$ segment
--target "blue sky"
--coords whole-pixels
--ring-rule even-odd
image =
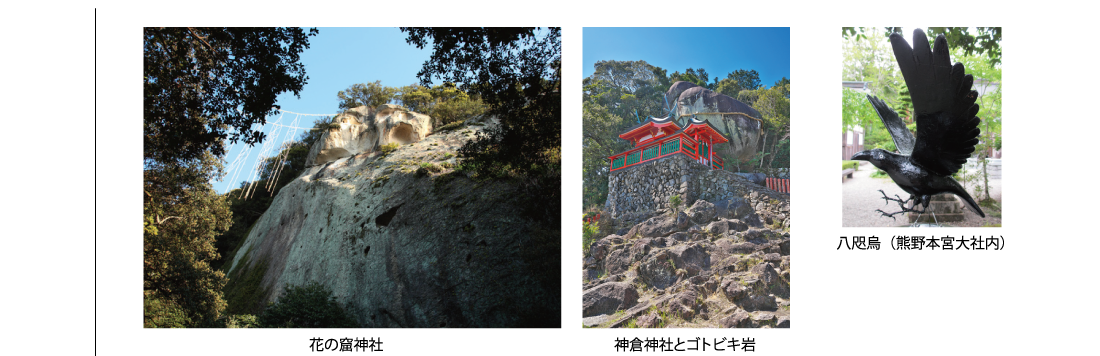
[[[755,70],[760,74],[761,84],[768,86],[783,77],[790,78],[790,28],[596,28],[588,27],[583,29],[583,75],[588,78],[594,71],[594,64],[601,60],[614,60],[627,61],[644,60],[650,64],[667,70],[669,75],[676,71],[683,72],[688,68],[705,69],[711,78],[717,77],[725,78],[728,73],[738,69]]]
[[[317,36],[309,37],[311,47],[300,54],[300,62],[304,64],[308,80],[298,99],[290,92],[279,95],[276,103],[284,110],[306,114],[335,114],[338,110],[337,92],[346,89],[352,84],[365,83],[381,80],[382,85],[396,87],[420,82],[415,75],[431,54],[430,47],[421,50],[405,42],[405,35],[397,28],[320,28]],[[240,160],[243,167],[234,180],[234,171],[228,171],[222,181],[214,182],[214,188],[220,193],[238,187],[241,181],[250,180],[252,168],[260,154],[263,145],[256,145],[245,159]],[[247,145],[238,143],[230,146],[225,158],[228,169]],[[317,117],[301,117],[298,127],[310,127]],[[270,135],[265,141],[281,142],[283,136],[271,137],[273,126],[269,126],[263,130]],[[293,115],[285,114],[281,121],[288,124],[294,119]],[[269,124],[277,120],[278,116],[268,117]],[[297,129],[292,135],[296,139],[302,131]]]

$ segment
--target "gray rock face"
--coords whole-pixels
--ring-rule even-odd
[[[743,310],[737,310],[732,314],[725,318],[721,319],[719,323],[721,327],[726,328],[747,328],[754,327],[751,317],[748,313]]]
[[[689,245],[683,244],[673,247],[668,250],[676,267],[687,270],[690,275],[694,275],[701,271],[710,267],[710,256],[706,251],[705,244],[694,243]]]
[[[624,310],[636,305],[638,298],[638,293],[630,284],[619,282],[609,282],[588,290],[583,293],[583,316],[588,317],[603,314],[611,314],[618,310]]]
[[[685,213],[697,224],[703,225],[707,224],[716,218],[716,214],[717,212],[714,204],[704,200],[697,200]]]
[[[755,154],[761,131],[760,113],[748,105],[724,94],[717,93],[703,87],[690,83],[681,81],[674,83],[666,94],[666,98],[670,104],[676,103],[676,110],[673,114],[678,118],[693,115],[699,120],[705,120],[718,131],[730,138],[729,149],[732,155],[740,159],[749,159]]]
[[[664,289],[675,283],[678,279],[670,254],[666,252],[648,257],[641,265],[638,270],[638,276],[642,281],[656,289]]]
[[[655,328],[660,326],[663,321],[659,314],[655,312],[650,313],[645,315],[638,318],[636,322],[636,326],[643,328]]]
[[[688,289],[678,294],[667,302],[667,308],[670,313],[684,319],[689,320],[695,317],[699,304],[697,304],[698,293],[691,289]]]
[[[310,168],[280,191],[267,211],[259,218],[231,263],[231,270],[265,267],[259,289],[264,291],[261,302],[273,302],[287,284],[301,285],[316,281],[327,287],[363,327],[473,327],[560,326],[560,276],[556,271],[560,269],[560,231],[540,228],[517,214],[520,209],[514,199],[522,190],[512,183],[490,181],[476,182],[449,169],[420,178],[414,172],[418,162],[453,162],[443,152],[453,152],[483,127],[475,127],[422,137],[417,143],[402,146],[384,158],[367,151]]]
[[[673,218],[662,215],[651,218],[638,226],[637,233],[645,237],[658,237],[667,236],[677,229],[677,223]]]

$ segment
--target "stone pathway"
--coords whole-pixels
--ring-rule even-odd
[[[899,210],[896,203],[891,202],[891,206],[886,206],[879,189],[883,190],[887,195],[892,197],[896,194],[904,200],[910,196],[888,178],[871,178],[870,174],[876,170],[870,163],[864,163],[853,174],[853,178],[843,181],[843,213],[843,227],[899,227],[908,226],[907,219],[900,215],[896,216],[898,221],[883,216],[874,210],[880,209],[890,212]],[[987,210],[987,218],[982,218],[968,209],[964,208],[965,220],[944,225],[955,226],[979,227],[988,224],[1001,224],[1001,217],[991,217]],[[990,179],[989,185],[992,198],[1001,201],[1001,179]],[[968,187],[969,192],[974,190]]]

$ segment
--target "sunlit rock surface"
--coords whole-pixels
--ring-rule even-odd
[[[392,143],[405,144],[419,142],[432,131],[432,119],[426,115],[409,111],[398,105],[386,104],[376,109],[364,106],[348,110],[334,118],[333,123],[340,127],[328,129],[310,152],[306,162],[312,165],[321,165],[342,158],[376,151],[383,145]]]
[[[685,123],[688,117],[694,116],[699,120],[705,120],[730,140],[728,150],[734,157],[744,160],[751,159],[756,152],[762,128],[761,114],[750,106],[729,96],[715,92],[703,87],[687,82],[680,81],[673,84],[665,96],[670,106],[676,106],[676,111],[672,113],[677,119],[677,123]]]

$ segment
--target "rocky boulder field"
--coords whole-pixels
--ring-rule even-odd
[[[607,235],[591,244],[583,261],[583,323],[585,327],[683,327],[790,328],[790,242],[789,225],[765,212],[758,213],[752,207],[757,193],[747,197],[715,202],[698,200],[686,210],[677,212],[662,210],[655,211],[638,223]],[[789,199],[771,202],[789,212]]]

